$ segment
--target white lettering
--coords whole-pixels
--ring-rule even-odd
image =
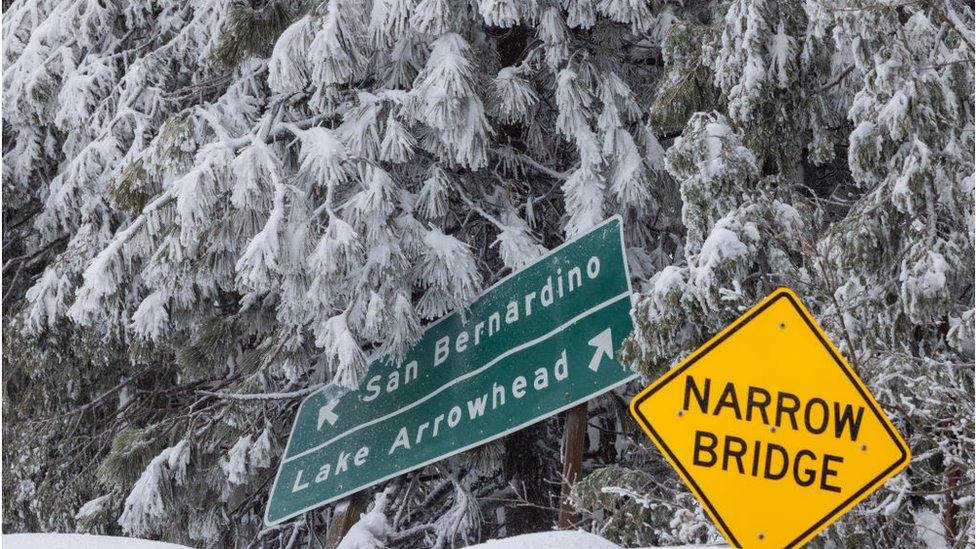
[[[511,324],[518,321],[519,317],[518,305],[516,301],[512,301],[508,304],[505,319],[506,324]]]
[[[331,469],[331,463],[326,463],[321,466],[314,480],[316,483],[320,483],[328,479]]]
[[[473,400],[469,400],[467,403],[470,419],[475,419],[484,414],[488,396],[486,392],[479,398]]]
[[[370,393],[362,398],[363,402],[368,402],[374,400],[380,394],[381,390],[379,383],[381,376],[377,375],[370,378],[366,385],[366,389]]]
[[[401,447],[405,449],[410,449],[409,435],[406,428],[402,427],[399,432],[395,440],[388,453],[388,455],[392,454],[397,448]]]
[[[567,275],[568,281],[568,288],[569,292],[571,292],[582,284],[582,278],[581,269],[578,267],[574,267],[569,270]],[[575,285],[574,282],[574,277],[575,279]]]
[[[527,379],[523,376],[519,376],[514,379],[512,386],[512,393],[514,397],[518,399],[522,398],[525,394],[525,390],[527,383]]]
[[[493,335],[500,330],[501,320],[500,314],[498,312],[494,312],[489,316],[488,323],[488,333],[489,337]]]
[[[357,466],[362,466],[369,454],[369,447],[363,445],[356,453],[354,457],[354,464]]]
[[[549,384],[548,375],[548,370],[544,368],[540,368],[535,371],[535,377],[534,381],[533,386],[535,390],[541,390],[547,388]]]
[[[396,391],[399,387],[400,382],[399,373],[398,371],[394,371],[389,374],[386,389],[388,393]]]
[[[467,332],[462,332],[456,337],[455,344],[455,349],[457,353],[461,353],[465,351],[469,340],[469,336]]]
[[[306,482],[304,483],[301,482],[303,470],[299,470],[294,482],[292,490],[292,493],[298,492],[307,488],[310,484]]]
[[[418,428],[417,435],[415,443],[418,444],[421,442],[423,433],[430,425],[429,421],[424,423],[420,424]]]
[[[437,366],[443,363],[447,358],[449,354],[449,344],[450,340],[449,336],[445,336],[438,340],[435,346],[434,366]]]
[[[586,267],[587,274],[588,278],[593,279],[597,277],[599,273],[600,269],[600,259],[596,256],[592,256],[588,261]]]
[[[462,410],[459,406],[455,406],[449,411],[447,420],[448,426],[452,428],[456,426],[460,422],[462,415]]]
[[[563,349],[560,358],[556,362],[554,366],[554,376],[557,381],[562,381],[568,377],[568,364],[567,357],[565,349]]]
[[[493,383],[492,396],[492,408],[495,409],[499,406],[503,406],[505,403],[505,390],[504,386],[496,385],[498,384]]]
[[[416,360],[413,360],[405,366],[404,373],[404,384],[410,383],[412,380],[417,378],[418,372],[418,364]]]
[[[337,475],[343,472],[348,470],[348,460],[351,454],[344,452],[340,451],[336,466],[334,473]]]
[[[553,298],[552,278],[547,276],[547,281],[545,285],[540,292],[540,302],[543,307],[548,307],[553,303],[554,297]]]

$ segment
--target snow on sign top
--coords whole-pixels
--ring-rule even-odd
[[[300,406],[273,486],[265,518],[272,525],[375,484],[510,433],[632,380],[635,374],[615,361],[614,355],[633,328],[629,314],[631,291],[624,252],[620,217],[613,217],[483,292],[466,311],[455,312],[430,325],[399,365],[377,360],[371,363],[359,387],[349,392],[332,385],[309,396]]]
[[[872,396],[792,291],[780,288],[631,400],[631,413],[695,494],[730,544],[742,547],[795,547],[804,544],[906,466],[910,457],[909,449]]]

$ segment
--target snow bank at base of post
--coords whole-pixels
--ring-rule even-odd
[[[619,546],[599,536],[590,533],[579,531],[552,531],[527,534],[507,538],[490,540],[482,544],[468,546],[468,549],[540,549],[547,548],[572,549],[620,549]]]
[[[0,540],[4,549],[188,549],[186,546],[162,542],[132,538],[79,534],[45,534],[13,534],[0,536]]]
[[[490,540],[482,544],[470,546],[466,549],[549,549],[553,548],[564,549],[622,549],[621,547],[597,535],[581,531],[553,531],[528,534],[501,539]],[[723,546],[681,545],[683,546],[670,546],[666,549],[684,549],[714,547],[727,547]]]

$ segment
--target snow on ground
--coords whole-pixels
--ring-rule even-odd
[[[490,540],[482,544],[470,546],[467,549],[549,549],[553,548],[566,549],[621,549],[621,547],[599,536],[590,533],[579,531],[553,531],[528,534],[501,539]],[[684,549],[727,546],[718,546],[681,545],[683,546],[670,546],[666,549]]]
[[[554,547],[561,549],[619,549],[619,546],[599,536],[585,532],[577,531],[553,531],[528,534],[501,539],[490,540],[482,544],[469,546],[469,549],[540,549]]]
[[[0,541],[4,549],[188,549],[184,546],[163,542],[121,537],[89,535],[85,534],[14,534],[0,536]]]
[[[133,538],[77,534],[12,534],[0,536],[0,545],[5,549],[189,549],[181,545]],[[468,549],[622,549],[621,547],[599,536],[581,531],[554,531],[528,534],[501,539],[490,540],[482,544],[470,546]],[[683,546],[670,546],[666,549],[720,548],[725,546],[681,545]]]

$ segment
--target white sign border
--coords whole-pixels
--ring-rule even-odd
[[[481,440],[419,464],[401,470],[328,499],[317,502],[274,521],[269,521],[269,514],[271,507],[271,500],[276,490],[297,425],[297,412],[283,453],[265,506],[264,523],[266,527],[276,526],[308,511],[328,504],[396,477],[448,458],[478,446],[485,444],[546,419],[598,396],[613,390],[635,379],[638,374],[632,374],[615,384],[576,400],[542,416],[538,416],[486,439]],[[618,230],[628,294],[632,297],[633,293],[625,243],[623,235],[623,218],[619,213],[608,218],[584,233],[578,235],[554,248],[531,265],[507,275],[479,294],[471,302],[480,298],[511,278],[532,266],[552,256],[567,246],[576,242],[614,221],[619,221]],[[456,314],[457,309],[433,322],[424,328],[424,333]],[[298,407],[299,413],[310,398],[327,389],[329,384],[306,396]],[[618,301],[620,297],[616,296],[604,302],[600,309]]]

